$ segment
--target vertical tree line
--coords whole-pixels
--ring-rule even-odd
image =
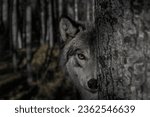
[[[12,45],[13,49],[13,52],[12,50],[13,54],[13,62],[14,70],[18,69],[17,68],[17,50],[16,52],[17,48],[17,43],[18,35],[17,37],[18,33],[18,29],[17,25],[18,27],[17,22],[17,0],[13,0],[13,4],[12,17],[12,27],[11,25],[12,29],[12,39],[13,45],[12,43],[13,47]]]
[[[30,83],[32,80],[32,75],[31,60],[31,55],[32,57],[31,53],[32,45],[31,47],[32,33],[32,13],[31,0],[27,0],[26,6],[27,4],[26,9],[26,52],[27,66],[28,80]]]
[[[53,32],[53,20],[52,15],[53,17],[52,12],[52,1],[50,0],[48,0],[48,14],[47,27],[47,39],[46,37],[48,44],[49,42],[50,48],[52,48],[54,44],[53,37],[54,33]]]

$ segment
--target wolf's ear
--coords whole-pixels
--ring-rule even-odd
[[[75,35],[79,32],[85,28],[80,24],[67,17],[62,17],[60,20],[59,24],[59,28],[61,36],[63,40],[63,42],[68,41],[66,40],[71,40],[74,36],[75,38]]]

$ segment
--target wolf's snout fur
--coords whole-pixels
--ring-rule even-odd
[[[95,47],[94,49],[95,41],[95,30],[93,25],[89,23],[80,23],[76,22],[69,18],[66,17],[62,17],[64,18],[61,18],[59,26],[60,30],[61,38],[63,43],[63,47],[61,55],[61,59],[60,61],[62,68],[68,77],[74,83],[77,88],[81,93],[82,100],[83,99],[97,99],[97,83],[96,75],[97,73],[96,66]]]

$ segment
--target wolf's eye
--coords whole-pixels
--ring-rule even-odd
[[[85,60],[85,56],[82,54],[77,54],[78,58],[81,60]]]

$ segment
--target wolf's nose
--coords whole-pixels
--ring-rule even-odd
[[[98,88],[97,81],[97,80],[93,78],[94,79],[90,79],[88,82],[88,87],[91,89],[97,89]]]

